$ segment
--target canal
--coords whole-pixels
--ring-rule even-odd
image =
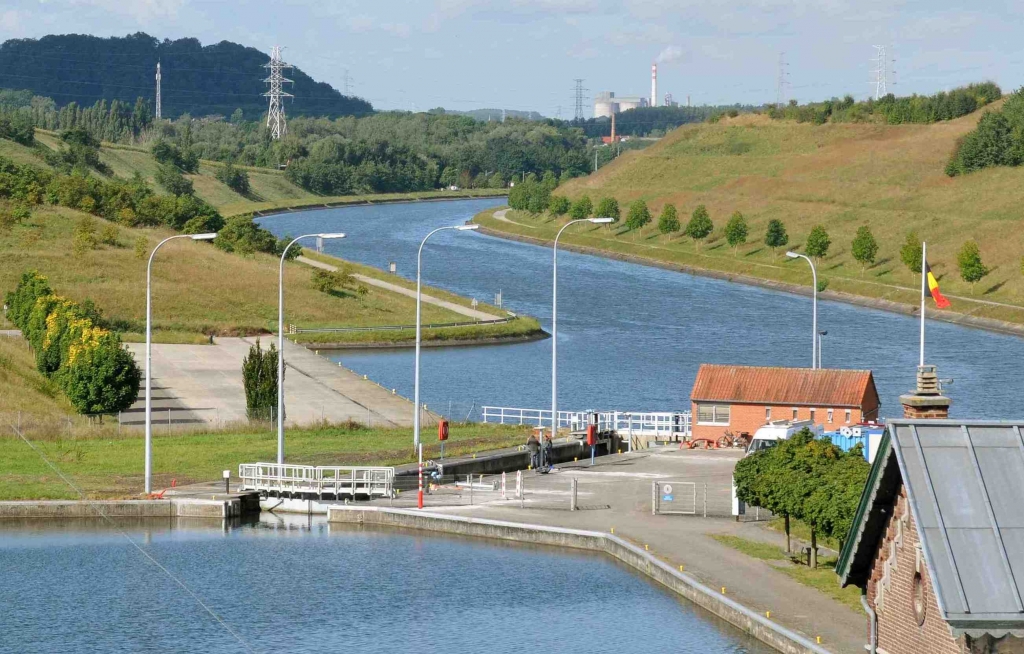
[[[559,254],[559,404],[561,409],[688,410],[688,396],[700,362],[803,367],[810,364],[811,302],[806,297],[593,256],[566,252]],[[422,397],[429,408],[460,418],[479,416],[479,406],[550,407],[550,340],[512,345],[424,349],[422,364]],[[473,233],[442,232],[431,239],[424,252],[424,282],[490,303],[500,290],[505,308],[537,317],[550,330],[551,306],[551,249]],[[424,234],[436,227],[461,223],[501,200],[483,200],[392,204],[319,210],[265,217],[259,222],[277,235],[344,230],[349,238],[325,244],[327,253],[383,268],[395,261],[399,275],[415,279],[416,250]],[[1019,403],[1024,391],[1020,362],[1024,360],[1024,339],[940,322],[928,322],[928,362],[937,365],[941,376],[955,380],[946,390],[953,399],[952,416],[968,418],[1021,418]],[[918,352],[918,321],[912,317],[834,302],[819,302],[819,329],[828,330],[823,345],[823,366],[873,370],[885,417],[900,416],[899,395],[914,387]],[[411,349],[340,351],[330,357],[411,398],[413,357]]]
[[[124,527],[128,535],[200,598],[227,626],[218,623],[189,593],[141,555],[116,529],[88,521],[0,524],[0,589],[3,595],[1,652],[246,652],[518,652],[767,654],[774,651],[602,555],[407,532],[362,530],[298,518],[263,514],[259,522],[224,528],[218,523],[151,521]]]

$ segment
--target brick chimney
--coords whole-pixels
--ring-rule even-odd
[[[935,365],[923,365],[918,367],[916,390],[899,397],[904,411],[904,418],[911,419],[944,419],[948,418],[951,399],[942,395]]]

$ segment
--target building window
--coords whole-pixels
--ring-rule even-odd
[[[765,420],[770,422],[771,418],[771,407],[766,407],[765,412]]]
[[[798,408],[794,407],[792,409],[792,420],[795,421],[798,419]]]
[[[926,601],[922,579],[920,573],[915,573],[913,581],[913,587],[912,591],[914,616],[918,626],[923,626],[926,618]]]
[[[814,423],[815,419],[816,411],[813,407],[809,411],[809,418],[812,423]]]
[[[699,404],[697,420],[698,424],[707,425],[728,425],[730,420],[730,405]]]
[[[849,408],[845,412],[845,421],[848,425],[851,422],[852,412]]]
[[[830,425],[833,421],[834,415],[834,410],[832,409],[828,409],[827,412],[827,421]]]

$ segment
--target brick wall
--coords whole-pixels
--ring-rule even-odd
[[[727,430],[737,435],[743,431],[753,436],[757,429],[766,424],[766,405],[731,404],[729,425],[697,425],[697,403],[693,402],[691,407],[693,420],[692,432],[694,438],[706,438],[717,439]],[[846,421],[846,407],[813,407],[815,424],[823,425],[826,431],[834,431],[845,425],[858,423],[865,419],[871,420],[877,417],[877,408],[866,416],[858,408],[851,409],[850,423]],[[770,420],[793,420],[793,406],[771,406]],[[807,420],[811,418],[812,407],[797,407],[797,420]],[[832,422],[828,421],[828,410],[833,410]]]
[[[964,638],[954,639],[948,626],[941,618],[928,571],[921,556],[920,568],[925,600],[925,615],[923,624],[919,625],[914,605],[914,581],[917,567],[919,539],[913,519],[909,512],[905,489],[901,488],[891,512],[886,529],[877,549],[867,588],[867,599],[878,614],[878,649],[889,654],[960,654],[967,651]]]

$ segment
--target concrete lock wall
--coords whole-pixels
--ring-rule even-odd
[[[610,555],[757,639],[786,654],[828,654],[826,650],[807,639],[777,624],[705,586],[688,575],[671,567],[637,546],[614,535],[596,532],[428,513],[422,511],[377,507],[331,506],[328,511],[328,522],[398,527],[443,532],[453,534],[597,551]]]
[[[219,519],[242,515],[242,505],[238,499],[217,500],[187,499],[148,500],[78,501],[18,501],[0,502],[0,519],[24,518],[75,519],[93,519],[104,516],[114,518],[190,517]]]

